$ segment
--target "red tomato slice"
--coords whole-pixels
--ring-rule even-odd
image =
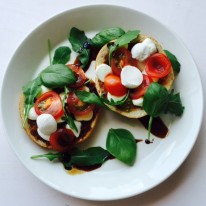
[[[51,114],[56,120],[64,114],[63,107],[60,96],[55,92],[54,91],[50,91],[41,95],[36,101],[34,105],[34,108],[35,110],[38,115],[43,114]]]
[[[130,97],[133,99],[137,99],[143,96],[145,95],[143,94],[145,94],[148,87],[153,81],[152,80],[148,75],[143,74],[143,80],[142,84],[138,87],[134,89],[130,90]]]
[[[104,82],[105,89],[111,94],[115,96],[122,96],[126,94],[128,90],[125,86],[122,85],[120,77],[112,74],[110,74],[106,76]]]
[[[137,60],[132,58],[131,52],[126,48],[125,47],[121,47],[119,48],[115,51],[113,52],[111,60],[111,66],[113,73],[114,74],[118,76],[120,76],[122,68],[127,65],[130,65],[138,67],[137,66]]]
[[[67,99],[68,109],[72,114],[80,116],[83,115],[85,115],[89,113],[93,110],[95,105],[94,104],[90,104],[82,102],[76,95],[74,92],[69,92]]]
[[[77,77],[77,79],[76,83],[75,83],[69,86],[75,88],[77,87],[80,87],[85,83],[86,79],[85,73],[84,73],[83,69],[79,66],[75,64],[68,64],[67,66],[74,72],[76,77]]]
[[[50,143],[53,149],[57,151],[62,152],[69,151],[72,147],[73,149],[75,137],[72,131],[65,128],[60,128],[62,129],[59,129],[50,135]]]
[[[157,78],[162,78],[169,74],[169,73],[171,70],[171,63],[167,56],[161,53],[156,53],[152,55],[151,55],[146,62],[146,72],[149,76]]]

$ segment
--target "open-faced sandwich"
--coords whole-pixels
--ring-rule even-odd
[[[93,104],[85,103],[80,100],[76,95],[75,92],[80,90],[84,90],[96,93],[95,85],[92,81],[87,79],[82,68],[74,64],[65,65],[61,64],[55,64],[49,66],[40,73],[38,77],[23,87],[23,93],[20,99],[19,110],[24,129],[30,138],[37,144],[42,147],[62,152],[70,150],[75,145],[83,141],[88,138],[95,126],[99,113],[99,107]]]
[[[149,85],[153,82],[157,82],[168,90],[170,90],[172,86],[175,77],[172,65],[161,46],[155,39],[142,34],[138,34],[136,39],[129,43],[124,45],[121,45],[124,40],[122,39],[117,42],[114,40],[103,46],[99,52],[96,59],[96,79],[95,81],[98,94],[114,104],[110,104],[106,105],[112,110],[124,116],[131,118],[140,118],[148,114],[143,109],[143,98]]]

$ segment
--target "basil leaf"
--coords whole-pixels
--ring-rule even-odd
[[[134,137],[130,131],[123,129],[110,129],[107,136],[106,145],[107,150],[115,157],[119,160],[131,166],[134,164],[136,158],[137,148],[136,142]]]
[[[112,40],[116,39],[126,33],[125,32],[123,29],[122,29],[118,27],[113,27],[115,28],[109,28],[101,31],[94,36],[91,40],[92,46],[100,48]]]
[[[80,100],[86,103],[94,104],[105,107],[104,103],[103,103],[99,97],[99,95],[98,97],[95,93],[91,93],[86,91],[81,91],[77,90],[76,92],[75,90],[75,93]]]
[[[72,46],[72,49],[76,52],[80,54],[78,57],[78,58],[82,65],[82,69],[83,68],[88,64],[90,55],[90,50],[86,48],[88,47],[84,45],[88,45],[88,42],[90,42],[90,39],[86,37],[85,32],[80,30],[75,27],[73,27],[70,31],[68,39],[70,42]]]
[[[64,86],[72,84],[76,82],[76,77],[73,71],[65,65],[61,64],[55,64],[49,66],[40,73],[41,80],[44,86],[51,88],[64,87]]]
[[[168,100],[168,92],[166,88],[157,83],[151,83],[146,92],[144,96],[143,104],[143,108],[149,116],[156,117],[160,115],[160,114],[164,112],[167,106]]]
[[[65,64],[69,61],[71,52],[71,49],[69,47],[65,46],[62,46],[58,48],[55,51],[55,53],[53,59],[52,64]]]
[[[61,153],[56,153],[48,152],[50,153],[39,155],[31,156],[31,159],[43,158],[47,158],[48,160],[53,161],[55,159],[57,159],[63,156],[62,155]]]
[[[173,69],[176,75],[177,74],[180,72],[180,68],[181,66],[175,55],[174,55],[170,52],[168,50],[164,50],[164,51],[171,62]]]
[[[110,153],[106,150],[100,147],[92,147],[85,150],[80,150],[76,149],[71,155],[71,159],[70,161],[72,165],[79,166],[89,166],[93,165],[100,164],[104,163],[110,155]]]
[[[137,38],[140,32],[139,30],[132,30],[134,31],[129,31],[127,32],[116,40],[114,44],[112,44],[109,48],[109,63],[113,52],[118,48],[123,46],[129,43],[133,40]]]
[[[165,112],[169,112],[176,115],[177,116],[181,116],[183,114],[184,108],[182,105],[181,98],[180,100],[180,95],[179,93],[175,94],[174,95],[174,91],[173,89],[169,95],[167,107],[165,111]]]
[[[38,95],[41,91],[41,86],[40,88],[41,82],[41,81],[39,77],[37,77],[37,78],[32,81],[31,81],[24,86],[23,87],[23,93],[25,97],[24,106],[24,116],[23,127],[24,127],[29,114],[30,109],[32,108],[34,104],[34,100]]]

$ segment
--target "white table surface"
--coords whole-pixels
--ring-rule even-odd
[[[206,178],[205,174],[206,168],[206,139],[205,114],[202,125],[198,138],[194,147],[187,159],[175,173],[160,185],[145,193],[134,197],[122,200],[105,202],[88,201],[82,200],[67,196],[56,191],[42,183],[27,170],[17,158],[7,142],[2,126],[2,121],[0,124],[0,205],[8,206],[19,205],[23,206],[25,205],[34,206],[38,205],[61,206],[94,206],[98,205],[109,206],[120,206],[127,205],[132,206],[140,205],[161,206],[165,205],[170,206],[185,206],[204,205],[206,200]],[[109,4],[120,5],[132,8],[148,14],[168,26],[179,35],[182,40],[191,53],[197,65],[202,80],[203,88],[206,88],[206,1],[200,0],[146,0],[138,1],[132,0],[128,1],[118,0],[105,0],[101,1],[95,0],[79,0],[77,1],[69,0],[2,0],[0,2],[0,84],[2,84],[3,76],[9,62],[16,49],[26,36],[41,23],[53,16],[69,9],[85,5],[96,4]],[[195,84],[195,82],[190,83]]]

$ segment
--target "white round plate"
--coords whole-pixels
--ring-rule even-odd
[[[73,9],[60,14],[48,20],[33,31],[22,43],[17,50],[12,58],[5,74],[1,96],[1,106],[5,131],[12,147],[21,161],[35,176],[48,185],[57,190],[68,195],[84,199],[93,200],[114,200],[133,196],[144,192],[154,187],[159,184],[171,175],[181,164],[185,159],[191,150],[197,138],[201,123],[203,108],[203,99],[201,83],[196,66],[190,54],[178,38],[166,27],[154,19],[140,12],[126,8],[115,6],[97,5],[95,6],[89,6]],[[168,50],[175,54],[181,64],[181,71],[176,80],[174,85],[175,91],[180,92],[185,109],[183,116],[179,118],[171,115],[167,115],[167,123],[169,126],[169,135],[164,139],[155,138],[154,143],[148,145],[143,142],[138,143],[138,154],[134,166],[130,167],[123,164],[116,159],[107,161],[102,167],[93,171],[77,175],[71,175],[66,172],[61,163],[52,163],[45,159],[33,160],[29,158],[33,155],[48,153],[44,149],[40,148],[29,139],[22,128],[18,108],[19,96],[20,98],[22,86],[30,80],[34,79],[39,72],[49,65],[47,42],[49,38],[51,42],[53,50],[60,45],[68,44],[67,36],[70,29],[74,26],[85,31],[90,38],[99,31],[107,27],[114,27],[118,26],[124,29],[125,31],[139,29],[143,33],[154,37],[162,44],[163,48]],[[105,147],[107,133],[110,128],[124,128],[129,130],[138,138],[146,139],[148,133],[137,120],[130,120],[108,111],[104,111],[101,115],[100,119],[96,128],[90,139],[84,145],[84,147],[97,146]]]

